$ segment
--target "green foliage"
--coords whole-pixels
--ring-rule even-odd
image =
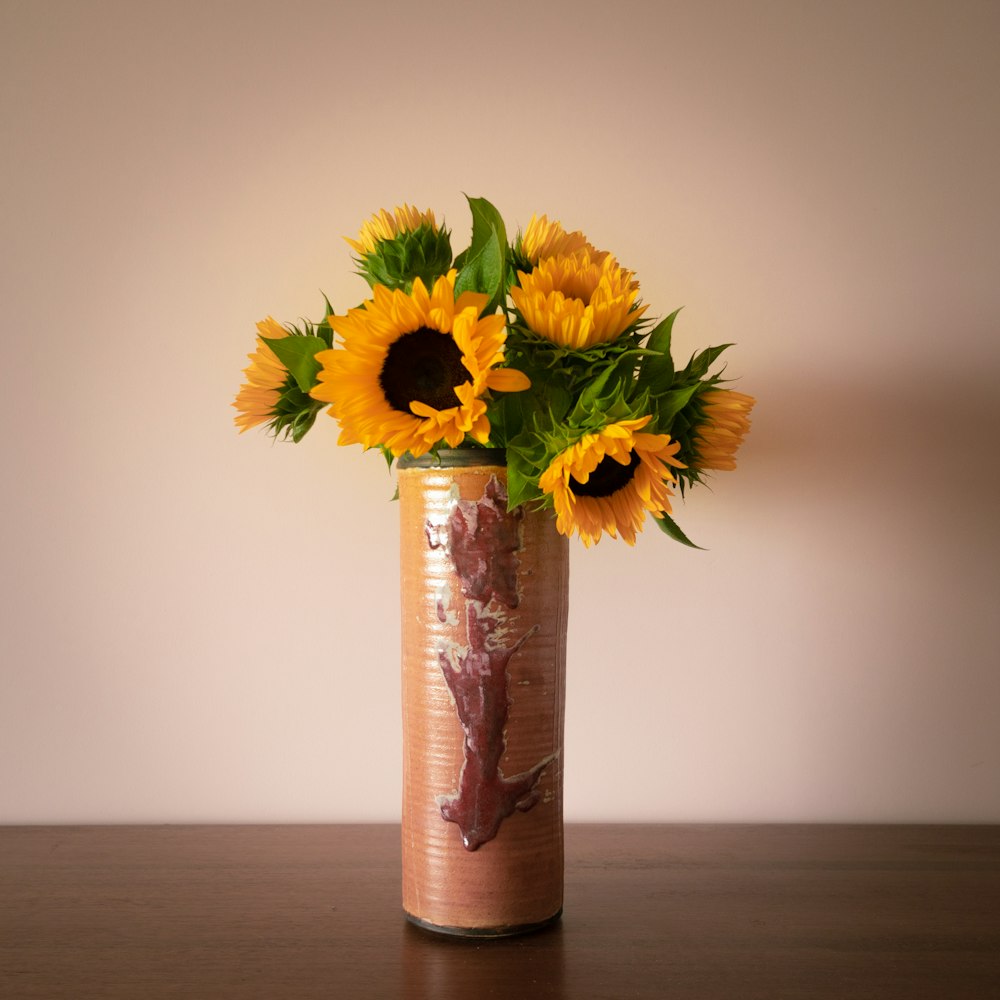
[[[520,271],[526,273],[532,272],[533,264],[524,253],[522,247],[522,234],[519,230],[514,244],[510,248],[510,259],[511,275],[512,279],[516,279],[516,272]]]
[[[658,432],[665,433],[672,431],[676,416],[685,408],[699,388],[699,383],[692,383],[672,390],[656,398],[653,404],[655,416],[654,423]]]
[[[316,376],[321,366],[314,356],[320,351],[328,349],[329,345],[320,337],[308,335],[293,336],[282,338],[262,338],[286,368],[295,380],[302,392],[307,393],[316,383]]]
[[[516,447],[508,447],[507,453],[508,465],[507,469],[508,479],[508,509],[513,509],[520,505],[540,499],[542,495],[538,485],[538,479],[537,466],[525,452]]]
[[[446,273],[452,265],[452,252],[449,232],[424,222],[415,230],[402,232],[392,239],[379,241],[374,250],[356,261],[359,272],[372,287],[379,284],[410,293],[414,279],[419,278],[428,289],[432,288],[436,279]]]
[[[329,324],[332,307],[324,294],[325,315],[323,320],[317,323],[301,319],[301,326],[290,324],[285,327],[290,336],[279,338],[262,338],[289,372],[267,427],[274,436],[298,443],[312,427],[316,417],[326,404],[311,398],[308,394],[317,381],[317,374],[321,366],[314,356],[320,351],[332,348],[334,332]]]
[[[694,391],[686,405],[680,409],[673,419],[671,433],[673,438],[681,444],[677,457],[686,467],[676,471],[680,492],[683,497],[688,488],[703,481],[703,475],[697,465],[697,452],[694,439],[696,430],[705,418],[700,398],[705,390],[714,384],[718,380],[694,383]]]
[[[649,334],[645,347],[648,354],[643,357],[639,367],[638,380],[643,387],[647,388],[653,397],[669,392],[673,383],[674,367],[670,351],[673,324],[681,309],[677,309],[655,326]]]
[[[658,430],[669,433],[681,445],[677,457],[687,467],[675,471],[682,497],[690,487],[703,481],[705,475],[697,466],[697,451],[694,438],[697,428],[705,419],[700,396],[723,380],[721,373],[707,374],[712,365],[730,345],[726,344],[708,348],[692,356],[685,368],[675,374],[671,391],[654,400],[655,424]]]
[[[526,423],[530,421],[530,415],[532,408],[530,394],[522,393],[503,393],[494,402],[490,412],[491,433],[490,438],[491,447],[505,448],[523,429]]]
[[[725,344],[719,346],[711,347],[693,356],[686,367],[680,374],[688,380],[699,380],[705,378],[711,365],[731,344]],[[712,381],[719,381],[717,377]]]
[[[659,528],[666,534],[673,539],[687,546],[704,551],[701,547],[692,542],[683,532],[668,514],[663,513],[661,516],[654,518]]]
[[[612,368],[616,378],[624,383],[632,380],[636,366],[643,355],[643,351],[640,347],[641,335],[638,331],[624,334],[616,340],[579,350],[554,343],[537,334],[519,322],[509,326],[506,350],[506,358],[509,365],[528,374],[534,386],[561,385],[572,398]]]
[[[507,282],[507,241],[505,225],[497,209],[487,199],[467,197],[473,219],[472,241],[469,247],[459,258],[461,262],[455,286],[456,296],[466,291],[480,292],[489,296],[483,315],[493,314],[506,298]]]
[[[273,417],[268,426],[275,437],[290,439],[297,444],[312,427],[317,415],[326,404],[314,400],[302,391],[293,377],[289,376],[276,404]]]

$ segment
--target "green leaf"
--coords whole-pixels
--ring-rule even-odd
[[[654,402],[657,420],[656,425],[660,432],[667,432],[671,428],[674,418],[688,403],[701,384],[696,382],[670,392],[656,398]]]
[[[313,426],[318,410],[314,408],[300,411],[292,420],[290,427],[291,436],[294,443],[300,442],[305,435]]]
[[[655,395],[669,391],[672,385],[674,370],[671,352],[672,327],[680,309],[678,309],[657,324],[650,333],[644,349],[658,353],[643,357],[640,369],[639,381]]]
[[[456,280],[455,291],[456,297],[467,290],[486,294],[490,297],[483,315],[493,314],[502,302],[506,292],[507,239],[504,222],[496,208],[486,199],[466,196],[473,216],[472,242],[467,250],[459,256],[463,264]]]
[[[701,547],[691,542],[669,515],[664,514],[660,517],[654,518],[661,530],[671,538],[687,546],[697,549],[701,551],[706,551]]]
[[[692,357],[685,370],[686,375],[693,378],[700,379],[706,375],[710,366],[725,350],[734,345],[730,344],[725,344],[709,348]]]
[[[564,421],[572,405],[572,398],[569,392],[562,386],[554,382],[550,382],[539,389],[538,394],[539,402],[546,407],[552,425],[557,426]]]
[[[671,349],[672,327],[681,309],[679,308],[660,321],[650,332],[645,345],[647,349],[668,355]]]
[[[609,383],[619,375],[613,364],[605,367],[586,386],[581,393],[570,417],[570,422],[579,424],[586,420],[597,408],[603,393],[609,388]],[[614,390],[617,386],[611,385],[609,395],[614,395]]]
[[[508,462],[507,471],[508,509],[512,510],[521,504],[536,498],[540,491],[534,474],[536,470],[518,453],[509,449],[507,453]]]
[[[456,280],[455,289],[456,298],[465,291],[479,292],[487,295],[489,300],[483,311],[483,315],[489,315],[495,312],[500,302],[504,286],[503,272],[505,260],[504,245],[495,231],[488,237],[486,242],[468,257]]]
[[[530,412],[529,401],[524,399],[527,393],[505,393],[490,407],[491,441],[499,447],[506,447],[508,443],[523,431],[526,421],[526,415]]]
[[[316,352],[328,349],[328,345],[322,338],[314,336],[290,336],[283,338],[261,338],[271,349],[295,380],[302,391],[306,394],[316,383],[316,376],[321,367],[315,356]]]

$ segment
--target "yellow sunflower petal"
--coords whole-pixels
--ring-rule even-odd
[[[518,392],[530,389],[531,381],[523,372],[509,368],[494,369],[487,374],[486,381],[487,387],[492,390],[506,392]]]
[[[539,216],[533,215],[521,236],[520,247],[522,255],[534,266],[540,259],[562,255],[569,255],[582,251],[588,251],[592,258],[603,260],[609,254],[595,249],[581,231],[567,232],[559,221],[554,220],[550,222],[546,215]]]
[[[691,464],[694,468],[705,470],[730,471],[736,468],[735,456],[750,428],[750,413],[755,403],[754,397],[732,390],[710,389],[700,396],[704,417],[703,421],[695,427],[693,438],[694,454]]]
[[[374,251],[379,242],[393,239],[402,232],[409,232],[418,229],[422,224],[427,223],[436,228],[436,224],[433,212],[429,210],[420,211],[407,203],[394,209],[391,214],[383,208],[363,225],[357,240],[346,237],[344,239],[359,255],[364,256]]]
[[[232,405],[239,411],[234,421],[242,433],[251,428],[270,421],[275,415],[275,409],[288,374],[286,368],[262,338],[279,339],[289,336],[288,331],[270,316],[257,323],[258,334],[256,350],[247,357],[251,364],[243,371],[247,382],[241,387]]]
[[[637,304],[638,286],[631,272],[622,268],[609,256],[596,261],[586,250],[578,253],[542,259],[530,273],[518,272],[519,284],[511,288],[511,298],[528,327],[536,333],[560,345],[580,350],[617,339],[640,319],[647,306]]]

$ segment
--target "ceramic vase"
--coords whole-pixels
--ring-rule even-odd
[[[403,777],[402,831],[403,907],[409,921],[436,932],[473,936],[503,936],[538,929],[560,917],[563,892],[563,750],[568,579],[568,541],[557,533],[551,513],[508,508],[504,452],[464,449],[398,462],[401,539]]]

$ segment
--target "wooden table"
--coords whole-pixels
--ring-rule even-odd
[[[568,827],[565,913],[559,924],[531,936],[487,942],[438,937],[407,924],[400,911],[398,826],[0,827],[0,998],[275,998],[476,1000],[499,997],[781,1000],[785,998],[988,1000],[1000,999],[1000,826],[577,826]]]

